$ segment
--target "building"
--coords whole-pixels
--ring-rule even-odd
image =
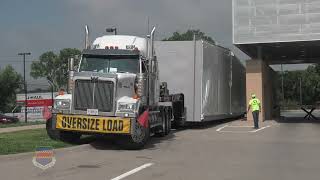
[[[240,49],[253,59],[247,62],[247,98],[248,100],[251,92],[255,92],[263,101],[264,111],[262,114],[262,119],[270,119],[273,113],[273,107],[275,106],[273,88],[271,82],[273,73],[269,65],[274,64],[288,64],[311,63],[318,63],[320,58],[320,51],[318,50],[320,46],[320,0],[233,0],[233,43]]]

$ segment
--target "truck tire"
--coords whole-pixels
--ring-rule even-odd
[[[46,123],[46,130],[49,137],[54,140],[59,140],[60,138],[60,133],[59,131],[52,128],[53,124],[52,126],[52,118],[51,118],[47,120]]]
[[[117,141],[117,142],[121,148],[129,150],[135,150],[142,149],[148,141],[150,136],[150,128],[148,127],[146,128],[142,126],[141,126],[137,121],[134,126],[133,131],[130,135],[120,137],[119,141]]]
[[[173,116],[172,115],[172,108],[169,108],[167,114],[167,128],[166,132],[167,136],[169,133],[170,135],[171,129],[172,124],[170,123],[172,123],[171,120]]]
[[[81,134],[73,132],[65,131],[61,131],[60,134],[60,140],[67,143],[74,144],[78,144],[80,140],[81,136]]]
[[[178,129],[184,127],[186,124],[186,109],[185,107],[183,111],[176,110],[176,112],[174,112],[174,118],[173,125],[172,123],[173,128]]]
[[[160,117],[162,121],[162,125],[161,130],[159,133],[156,134],[160,137],[163,137],[167,135],[168,133],[168,121],[169,121],[167,108],[161,108],[160,111],[160,116],[162,117]]]

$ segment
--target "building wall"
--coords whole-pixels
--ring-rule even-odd
[[[271,42],[280,42],[301,41],[320,40],[320,0],[233,0],[233,38],[234,44],[264,43]]]
[[[247,94],[247,103],[248,105],[251,98],[251,93],[255,93],[258,99],[260,99],[262,108],[259,119],[262,120],[270,120],[274,118],[275,112],[275,106],[276,102],[274,96],[275,98],[275,93],[273,85],[275,83],[272,83],[274,79],[274,72],[264,61],[260,60],[250,60],[246,62],[246,66],[247,70],[246,76],[247,82],[246,80]],[[253,120],[252,116],[251,111],[249,111],[247,119],[249,120]]]

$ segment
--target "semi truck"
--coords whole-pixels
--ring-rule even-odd
[[[232,91],[230,84],[230,74],[227,78],[223,75],[233,72],[226,72],[220,75],[221,71],[229,69],[236,60],[230,57],[230,52],[224,49],[223,53],[227,53],[229,63],[225,63],[220,57],[216,58],[204,53],[216,46],[202,41],[193,41],[191,47],[193,54],[185,54],[181,51],[189,51],[180,45],[165,44],[154,41],[155,27],[146,38],[123,35],[106,35],[96,38],[92,44],[89,41],[89,30],[86,25],[85,48],[82,53],[78,67],[75,70],[73,58],[70,62],[69,83],[70,89],[69,93],[57,96],[54,101],[54,105],[51,118],[47,120],[46,127],[48,135],[54,139],[58,139],[72,143],[78,141],[83,134],[95,134],[113,137],[119,145],[126,149],[139,149],[144,147],[150,137],[154,135],[165,136],[169,134],[172,126],[176,128],[183,126],[188,122],[199,122],[237,116],[246,111],[241,108],[246,102],[237,96],[242,93],[239,89]],[[212,73],[216,61],[218,62],[217,67],[218,72]],[[238,78],[243,76],[242,66],[239,66],[241,75],[234,75]],[[228,103],[221,108],[219,104],[227,99]],[[229,83],[229,97],[225,89]],[[220,81],[222,77],[227,79],[225,83]],[[242,106],[236,109],[230,106]],[[223,85],[222,89],[214,88]],[[240,85],[243,79],[238,81]],[[236,96],[232,98],[234,91]],[[197,55],[197,51],[202,52]],[[221,70],[218,68],[226,68]]]

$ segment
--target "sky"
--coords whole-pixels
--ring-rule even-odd
[[[232,49],[243,60],[248,58],[238,50],[232,46],[232,4],[231,0],[0,0],[0,67],[10,64],[19,72],[23,72],[22,58],[16,54],[20,52],[30,52],[33,54],[27,57],[27,74],[29,74],[31,61],[36,60],[43,53],[47,51],[52,51],[57,52],[61,49],[66,48],[83,48],[84,34],[84,25],[89,25],[91,36],[91,42],[96,37],[103,35],[107,27],[117,27],[119,34],[123,34],[145,36],[147,32],[147,20],[149,16],[150,26],[155,25],[157,29],[156,39],[160,40],[171,35],[175,31],[183,32],[189,29],[199,29],[214,39],[221,45]],[[40,84],[47,86],[46,81],[40,81],[34,80],[29,76],[26,77],[30,86]]]

